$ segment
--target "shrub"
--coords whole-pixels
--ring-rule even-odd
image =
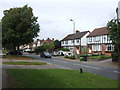
[[[73,55],[68,58],[72,59],[76,59],[75,55]]]
[[[71,51],[67,48],[62,48],[60,49],[58,50],[60,51]]]
[[[63,57],[65,58],[74,59],[72,60],[76,59],[75,55],[70,56],[67,55]]]
[[[91,59],[103,60],[106,59],[111,58],[111,56],[99,55],[95,56],[93,55],[88,57]]]
[[[118,62],[118,54],[114,52],[112,54],[112,62]]]
[[[35,53],[38,54],[42,52],[43,51],[45,51],[45,48],[42,46],[38,46],[40,47],[36,47],[34,50]]]
[[[69,58],[69,56],[67,55],[65,56],[63,57],[65,58]]]

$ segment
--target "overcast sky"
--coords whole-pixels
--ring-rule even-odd
[[[67,35],[73,33],[73,22],[69,20],[72,19],[75,21],[75,29],[81,31],[92,31],[96,28],[98,28],[106,26],[107,22],[116,17],[116,9],[118,6],[118,4],[119,0],[0,0],[0,20],[3,16],[3,10],[9,9],[15,7],[21,7],[27,4],[29,4],[27,5],[33,8],[34,17],[35,16],[39,17],[38,18],[38,22],[40,25],[40,29],[39,37],[36,38],[43,39],[52,38],[61,40],[62,39]]]

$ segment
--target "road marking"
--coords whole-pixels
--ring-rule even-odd
[[[92,66],[82,65],[73,63],[73,65],[76,65],[85,67],[89,68],[100,69],[100,68]]]
[[[68,63],[66,62],[62,61],[64,62],[62,63]]]
[[[74,62],[73,65],[76,65]]]
[[[67,63],[68,62],[56,60],[52,60],[55,61],[63,63]]]
[[[72,69],[70,68],[58,65],[55,66],[61,67],[67,69]]]
[[[120,73],[119,71],[114,71],[112,72],[119,73]]]
[[[57,60],[52,60],[55,61]]]
[[[96,67],[92,67],[92,68],[99,69],[101,68]]]

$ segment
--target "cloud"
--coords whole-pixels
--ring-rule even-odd
[[[105,26],[109,20],[117,16],[115,11],[118,5],[118,1],[120,0],[24,0],[26,1],[18,0],[1,0],[0,3],[0,10],[4,10],[15,7],[21,7],[25,5],[26,4],[34,9],[33,10],[34,15],[38,17],[38,21],[40,25],[41,30],[38,38],[44,39],[49,37],[50,38],[60,39],[60,40],[70,33],[73,33],[73,22],[70,22],[70,19],[73,19],[75,22],[76,29],[77,29],[81,31],[89,30],[91,31],[95,28]],[[4,13],[0,12],[0,18],[2,18],[3,14]]]

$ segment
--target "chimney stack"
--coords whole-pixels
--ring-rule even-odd
[[[54,38],[52,38],[52,41],[54,41]]]
[[[81,32],[78,30],[76,30],[76,33]]]

